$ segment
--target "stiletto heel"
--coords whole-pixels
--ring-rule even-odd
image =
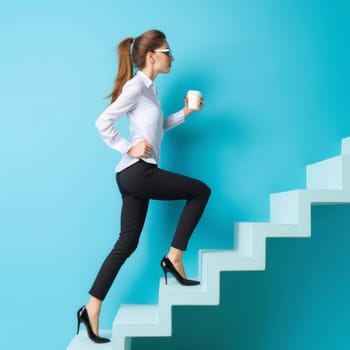
[[[167,284],[167,272],[171,273],[180,284],[186,286],[191,286],[198,285],[201,283],[198,281],[183,278],[180,274],[176,269],[170,260],[166,257],[164,257],[161,261],[160,265],[163,270],[165,277],[165,284]]]
[[[91,340],[96,343],[105,343],[110,342],[110,340],[106,338],[100,337],[95,334],[94,333],[92,329],[87,311],[85,306],[83,306],[78,310],[77,314],[78,324],[77,330],[77,334],[78,334],[80,329],[80,325],[81,321],[85,325],[87,332],[88,335]]]
[[[77,323],[78,321],[77,326],[77,333],[76,333],[78,336],[80,329],[80,323],[81,323],[78,313],[77,316]]]
[[[164,270],[164,267],[163,270],[165,279],[165,283],[167,286],[167,272],[168,271]]]

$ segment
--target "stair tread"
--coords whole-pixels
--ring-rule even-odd
[[[112,350],[112,343],[97,344],[91,341],[88,337],[87,332],[83,330],[79,332],[79,335],[76,335],[73,339],[69,345],[66,350]],[[112,334],[111,330],[102,330],[98,333],[101,337],[105,337],[111,339],[112,335]]]
[[[115,322],[118,324],[156,324],[158,321],[158,316],[159,304],[123,304],[120,308],[117,315]]]
[[[205,251],[207,250],[201,251],[201,254],[207,258],[215,258],[230,257],[235,258],[233,257],[241,258],[248,257],[244,254],[236,250],[232,249],[233,250],[219,250]]]

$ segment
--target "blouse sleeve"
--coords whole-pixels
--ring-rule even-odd
[[[124,114],[132,110],[136,105],[141,94],[141,87],[129,80],[124,86],[120,96],[111,104],[103,112],[96,121],[96,126],[103,140],[109,147],[122,153],[127,153],[132,146],[128,141],[128,140],[121,136],[115,127],[114,122],[122,118]]]
[[[181,109],[181,110],[171,115],[165,119],[164,118],[163,129],[165,130],[169,130],[181,124],[185,121],[185,117],[183,109]]]

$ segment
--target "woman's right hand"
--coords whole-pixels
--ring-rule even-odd
[[[138,142],[133,146],[130,149],[127,153],[130,156],[134,158],[148,158],[151,154],[152,149],[152,145],[146,140],[142,140]]]

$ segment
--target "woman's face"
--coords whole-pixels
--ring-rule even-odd
[[[158,71],[156,72],[163,73],[168,73],[170,70],[172,63],[174,60],[171,50],[167,42],[166,42],[158,48],[154,50],[153,49],[154,56],[153,54],[154,60],[154,69]]]

